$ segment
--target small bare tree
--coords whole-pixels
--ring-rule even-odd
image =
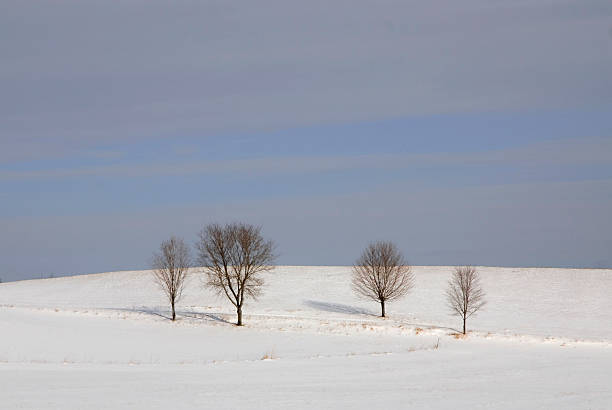
[[[388,242],[376,242],[371,244],[365,249],[353,268],[352,286],[355,292],[361,296],[371,299],[380,303],[381,307],[381,317],[385,317],[385,303],[405,296],[414,285],[414,274],[395,244]]]
[[[172,311],[172,321],[176,320],[175,306],[181,298],[184,285],[190,264],[190,257],[189,248],[182,239],[173,236],[168,240],[163,242],[160,246],[160,250],[154,254],[152,264],[155,280],[166,295],[170,303]]]
[[[207,225],[199,234],[199,241],[195,244],[198,251],[199,261],[203,267],[207,277],[207,284],[221,295],[225,295],[235,307],[237,312],[237,325],[242,326],[242,311],[245,298],[250,297],[255,299],[260,293],[264,282],[260,275],[263,272],[272,270],[275,257],[273,250],[273,242],[264,240],[261,234],[261,228],[243,223],[234,223],[223,226],[215,224]]]
[[[476,268],[469,266],[464,266],[455,268],[449,281],[446,293],[448,305],[453,315],[461,317],[463,321],[463,334],[466,334],[466,320],[482,308],[486,303],[484,299],[485,294],[480,284],[480,278]]]

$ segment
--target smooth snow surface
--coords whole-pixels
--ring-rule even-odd
[[[350,287],[350,267],[280,267],[266,275],[265,295],[244,307],[244,328],[234,327],[235,314],[230,303],[203,288],[200,274],[194,270],[178,310],[178,321],[172,324],[163,296],[148,271],[108,273],[0,284],[0,409],[213,408],[244,409],[331,408],[371,409],[386,408],[475,409],[612,409],[612,271],[577,269],[479,268],[488,303],[484,310],[468,321],[468,338],[455,338],[460,321],[448,315],[443,293],[452,267],[415,267],[416,286],[405,299],[387,305],[388,319],[378,318],[379,305],[354,297]]]

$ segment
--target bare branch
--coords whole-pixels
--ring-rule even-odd
[[[238,317],[237,324],[242,326],[242,309],[245,297],[256,298],[260,293],[264,283],[259,274],[263,272],[272,270],[275,257],[273,250],[273,242],[262,239],[260,227],[241,223],[235,223],[223,226],[212,224],[205,227],[199,234],[199,239],[196,244],[199,260],[207,276],[207,284],[221,295],[225,295],[236,308]]]
[[[172,311],[172,321],[176,319],[175,306],[181,298],[184,285],[190,263],[190,258],[189,249],[182,239],[173,236],[168,240],[161,243],[159,252],[154,254],[152,266],[155,280],[166,295],[170,303]]]
[[[381,304],[381,316],[385,318],[385,302],[394,300],[405,296],[414,285],[414,274],[395,244],[388,242],[377,242],[369,245],[364,251],[353,267],[352,287],[356,293],[363,297],[371,299]]]
[[[485,294],[480,284],[480,278],[476,268],[468,265],[463,267],[456,267],[449,281],[446,293],[447,303],[452,315],[461,317],[463,321],[463,334],[466,334],[466,320],[482,308],[487,303],[484,299]]]

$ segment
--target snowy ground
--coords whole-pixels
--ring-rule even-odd
[[[349,286],[350,268],[340,267],[281,267],[266,275],[268,285],[262,298],[245,306],[245,328],[231,325],[235,318],[231,305],[202,288],[198,274],[194,273],[179,309],[179,321],[170,323],[163,296],[152,282],[150,272],[120,272],[0,284],[0,408],[65,409],[128,408],[156,409],[181,408],[337,408],[366,409],[389,408],[474,409],[608,409],[612,408],[612,270],[480,268],[489,305],[467,324],[473,332],[465,339],[453,336],[460,321],[448,315],[444,302],[444,289],[451,267],[416,267],[416,287],[406,299],[389,305],[387,319],[378,318],[378,305],[354,297]]]

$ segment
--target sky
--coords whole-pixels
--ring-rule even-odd
[[[173,233],[194,244],[197,232],[208,223],[241,221],[261,226],[264,236],[275,241],[279,265],[351,265],[369,241],[394,240],[410,263],[417,265],[451,265],[612,267],[612,3],[607,0],[565,0],[301,1],[30,1],[3,0],[0,4],[0,275],[3,281],[97,272],[148,268],[153,251]]]

